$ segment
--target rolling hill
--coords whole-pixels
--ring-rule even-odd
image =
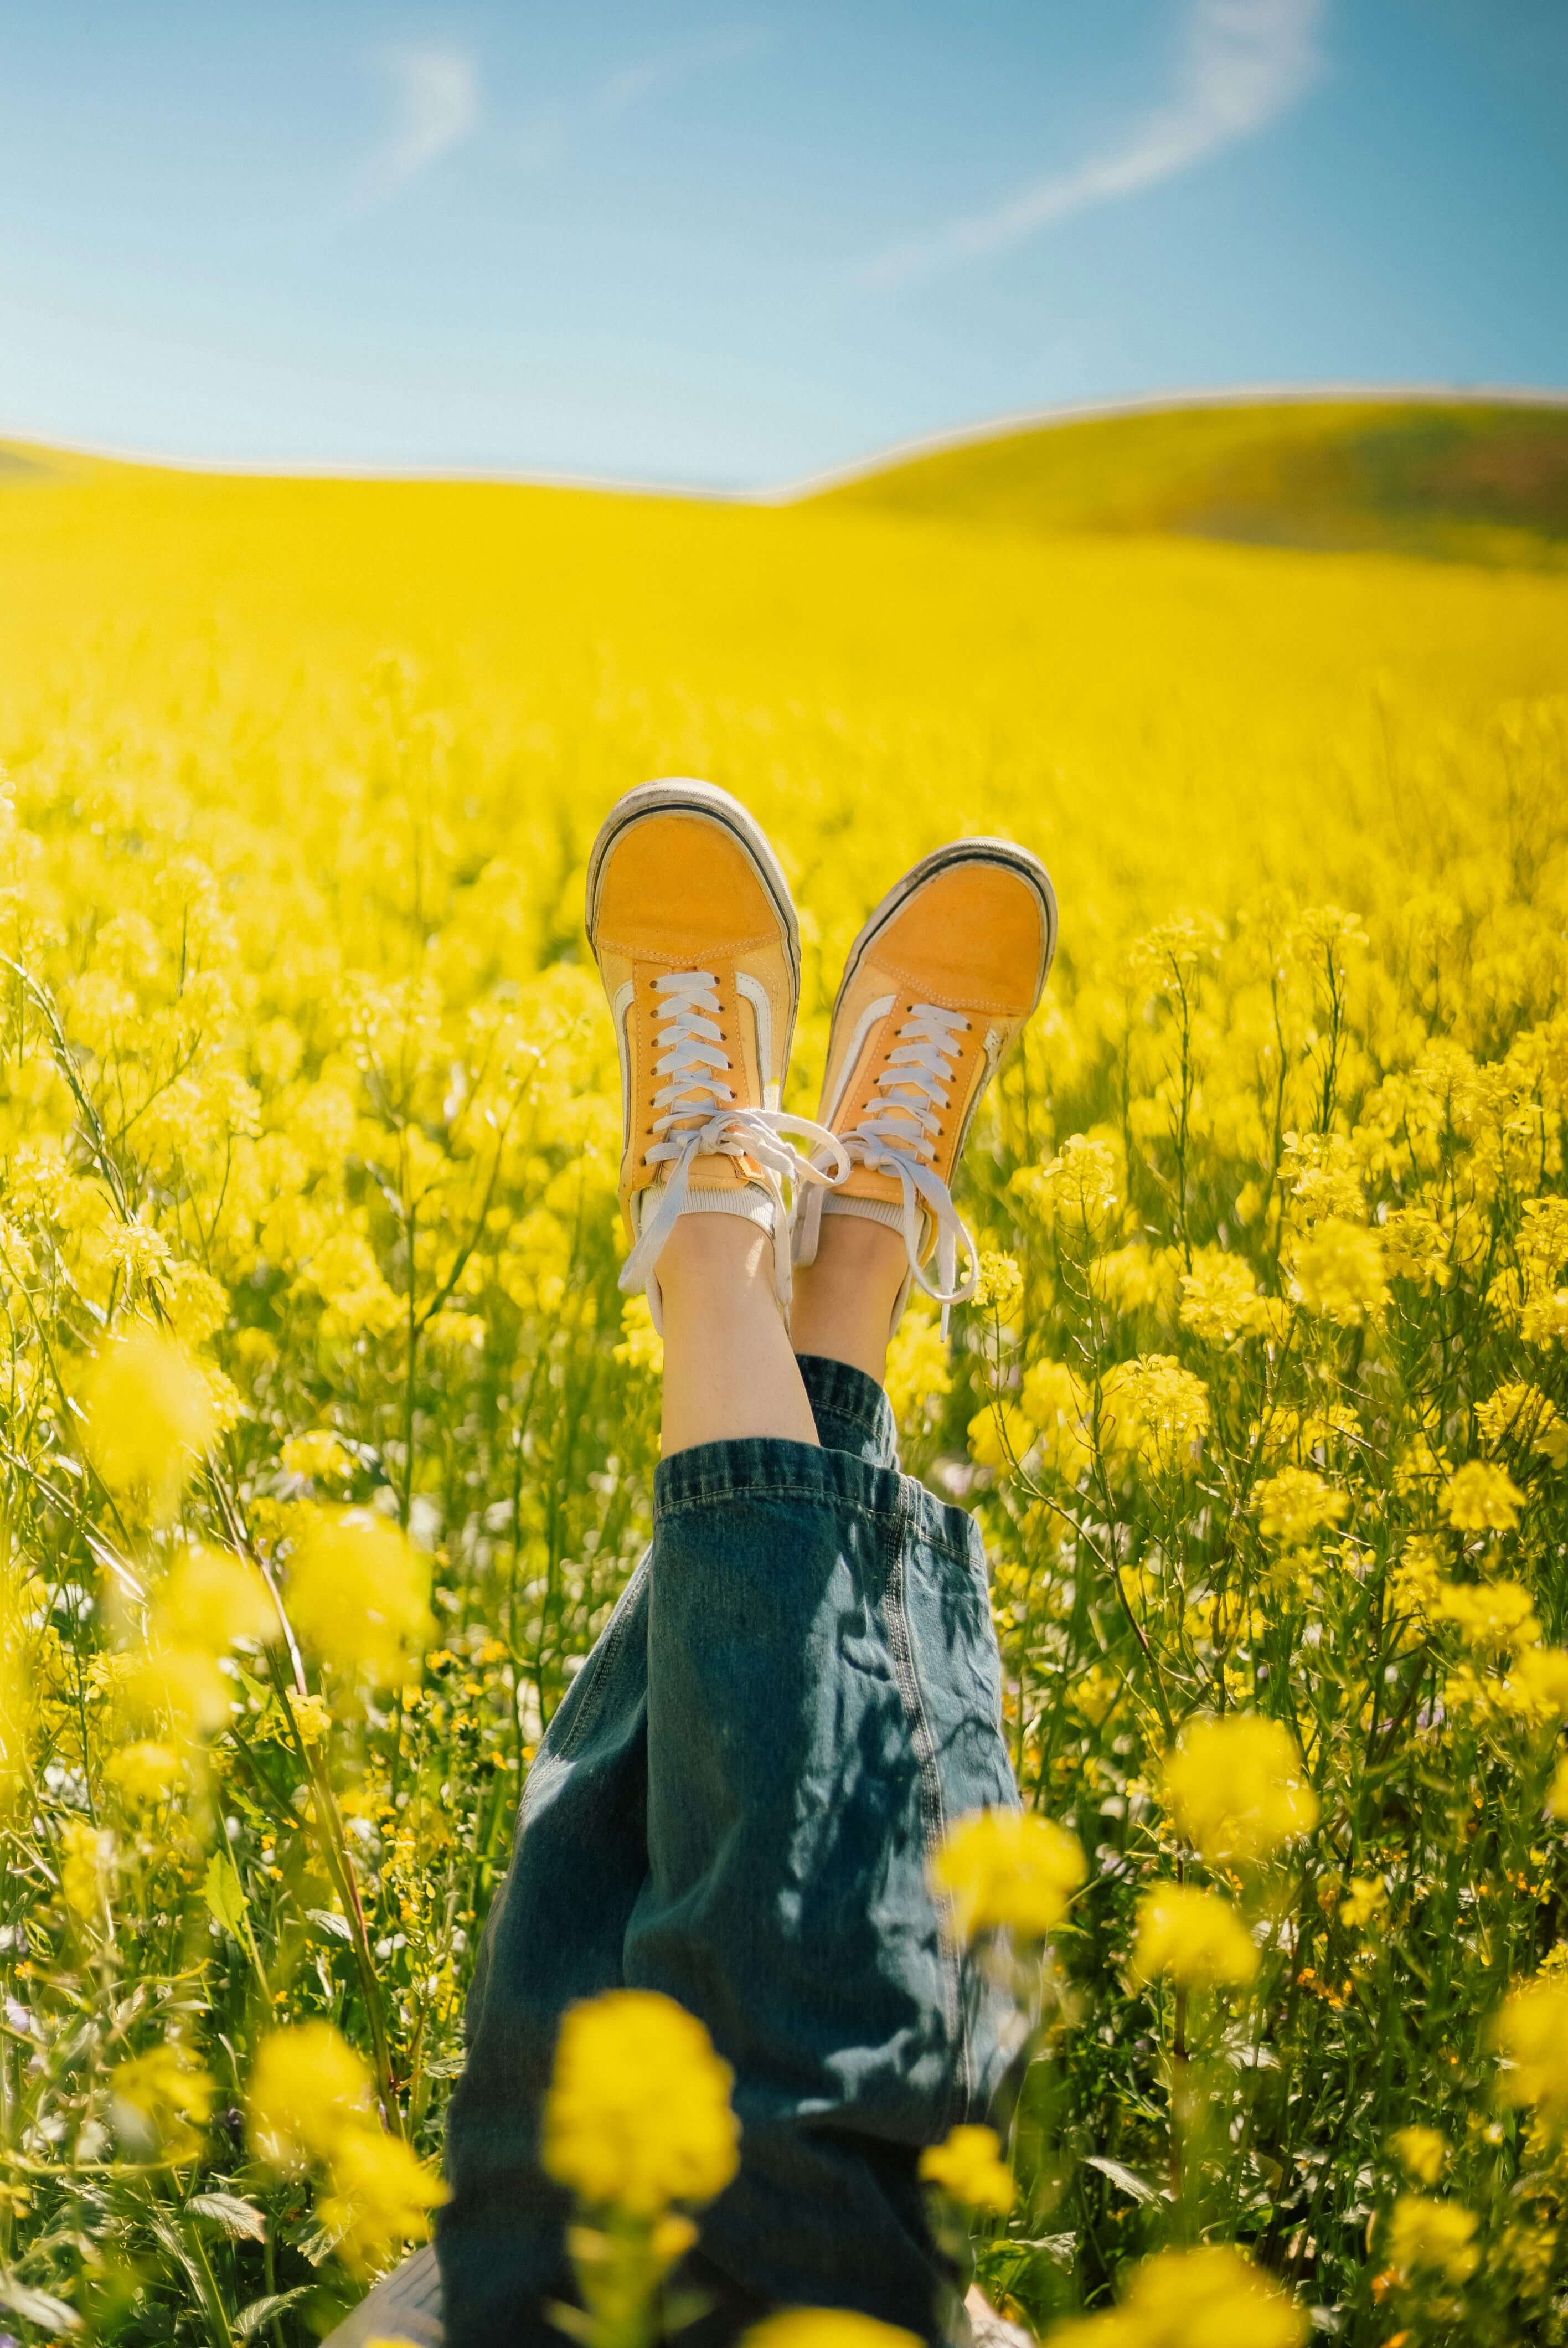
[[[973,435],[866,468],[812,494],[822,504],[1039,533],[1177,534],[1240,542],[1341,550],[1380,550],[1491,563],[1557,564],[1568,558],[1568,403],[1389,396],[1234,398],[1109,412]]]

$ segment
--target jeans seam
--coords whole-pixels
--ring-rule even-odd
[[[919,1772],[921,1816],[926,1860],[928,1868],[946,1835],[947,1822],[940,1773],[916,1665],[906,1601],[906,1559],[913,1513],[907,1492],[901,1491],[899,1508],[892,1517],[886,1560],[886,1604],[888,1643],[895,1678],[909,1720],[911,1746]],[[943,2118],[947,2127],[972,2103],[971,2061],[959,1959],[938,1919],[938,1946],[947,2009],[945,2018],[958,2054],[958,2076],[949,2084]]]

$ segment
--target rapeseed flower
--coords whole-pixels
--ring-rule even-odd
[[[1542,1975],[1512,1993],[1492,2025],[1492,2040],[1503,2062],[1497,2090],[1505,2104],[1534,2106],[1544,2118],[1556,2125],[1568,2120],[1568,1974]]]
[[[333,2026],[323,2021],[310,2021],[263,2037],[252,2067],[247,2100],[248,2140],[258,2157],[285,2175],[303,2174],[314,2163],[329,2159],[345,2132],[374,2125],[371,2076],[367,2065]]]
[[[739,2127],[729,2102],[733,2074],[715,2054],[703,2025],[672,2001],[652,1991],[613,1991],[569,2008],[562,2022],[544,2119],[542,2160],[547,2171],[588,2207],[651,2221],[672,2204],[702,2205],[721,2193],[738,2166]]]
[[[118,2064],[110,2075],[109,2085],[117,2130],[135,2157],[160,2157],[172,2162],[190,2161],[200,2150],[201,2137],[215,2104],[217,2090],[212,2075],[187,2046],[171,2040],[144,2054]]]
[[[1235,2250],[1215,2246],[1192,2250],[1164,2250],[1138,2266],[1117,2310],[1056,2327],[1049,2336],[1049,2348],[1301,2348],[1309,2330],[1306,2315],[1278,2287],[1254,2269]]]
[[[940,2145],[929,2147],[920,2155],[919,2174],[924,2180],[937,2186],[952,2200],[968,2208],[1004,2215],[1012,2206],[1016,2188],[1012,2172],[1002,2157],[999,2137],[989,2127],[957,2125]]]
[[[1258,1863],[1312,1829],[1319,1814],[1317,1796],[1303,1780],[1300,1758],[1287,1732],[1279,1722],[1252,1714],[1191,1722],[1163,1763],[1163,1797],[1178,1829],[1211,1866]]]
[[[1065,1916],[1071,1896],[1086,1879],[1087,1868],[1081,1845],[1072,1834],[1033,1813],[999,1807],[977,1811],[955,1822],[930,1865],[933,1888],[948,1904],[948,1929],[957,1940],[968,1942],[990,1931],[1008,1931],[1027,1941],[1044,1938]]]
[[[92,1462],[113,1492],[140,1496],[155,1516],[168,1515],[216,1430],[218,1416],[207,1378],[182,1347],[150,1328],[141,1328],[112,1341],[95,1359],[86,1381],[87,1416],[85,1440]]]
[[[1375,1231],[1340,1217],[1332,1217],[1316,1225],[1296,1247],[1291,1269],[1290,1292],[1293,1299],[1312,1313],[1348,1328],[1379,1317],[1388,1295],[1380,1239]]]
[[[1478,2224],[1476,2214],[1461,2205],[1415,2195],[1402,2195],[1396,2202],[1388,2225],[1384,2247],[1391,2266],[1405,2279],[1431,2277],[1454,2285],[1469,2281],[1480,2265],[1481,2254],[1474,2240]]]
[[[917,2335],[868,2316],[850,2311],[809,2307],[786,2310],[764,2319],[743,2334],[743,2348],[917,2348]]]
[[[1443,1487],[1442,1511],[1452,1527],[1460,1531],[1512,1530],[1517,1525],[1525,1496],[1501,1468],[1487,1462],[1471,1459],[1457,1469]]]
[[[288,1575],[288,1607],[297,1632],[334,1670],[346,1675],[363,1675],[377,1685],[388,1685],[399,1677],[406,1653],[427,1639],[432,1623],[428,1609],[429,1567],[398,1529],[371,1510],[312,1509],[299,1524]]]
[[[1235,1910],[1214,1892],[1191,1886],[1172,1883],[1158,1886],[1143,1894],[1138,1905],[1132,1970],[1135,1978],[1145,1982],[1164,1976],[1187,1988],[1245,1987],[1258,1969],[1258,1950]]]
[[[1412,2124],[1396,2131],[1390,2140],[1390,2147],[1408,2175],[1417,2182],[1429,2187],[1436,2184],[1440,2177],[1448,2157],[1448,2142],[1440,2130],[1420,2124]]]
[[[1260,1529],[1264,1535],[1292,1548],[1308,1540],[1315,1531],[1341,1520],[1348,1507],[1348,1496],[1313,1470],[1288,1467],[1259,1483],[1255,1497]]]

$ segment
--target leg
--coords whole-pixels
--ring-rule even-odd
[[[888,1227],[847,1216],[825,1218],[814,1262],[797,1269],[792,1318],[793,1341],[798,1354],[847,1362],[880,1385],[884,1375],[894,1307],[906,1271],[906,1251],[902,1235]]]
[[[755,1225],[727,1215],[700,1214],[678,1219],[658,1261],[665,1343],[661,1444],[665,1456],[707,1442],[769,1437],[815,1446],[816,1429],[776,1297],[771,1248],[766,1233]]]
[[[715,2303],[701,2343],[725,2341],[770,2305],[804,2303],[858,2310],[938,2342],[960,2334],[961,2283],[930,2239],[917,2169],[920,2147],[982,2110],[997,2082],[1004,2033],[994,1998],[944,1940],[926,1878],[928,1860],[950,1818],[982,1804],[1016,1800],[999,1729],[999,1673],[974,1525],[897,1473],[886,1401],[866,1372],[840,1358],[805,1358],[797,1375],[821,1429],[822,1445],[758,1434],[707,1440],[698,1415],[658,1469],[649,1617],[648,1877],[624,1938],[626,1981],[668,1993],[702,2019],[734,2073],[743,2134],[741,2176],[705,2217],[690,2281]],[[712,1282],[703,1324],[682,1324],[661,1262],[668,1376],[683,1381],[686,1342],[727,1357],[751,1311],[744,1292]],[[815,1329],[873,1321],[869,1303],[840,1295],[859,1233],[839,1257],[825,1255]],[[897,1258],[874,1292],[882,1337],[902,1269]]]

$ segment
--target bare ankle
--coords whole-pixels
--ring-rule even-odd
[[[847,1361],[881,1382],[895,1303],[907,1266],[903,1234],[858,1216],[825,1214],[815,1263],[797,1272],[792,1324],[795,1351]]]
[[[771,1240],[762,1228],[735,1214],[704,1212],[679,1216],[659,1257],[656,1275],[663,1290],[744,1285],[755,1281],[771,1263]]]

